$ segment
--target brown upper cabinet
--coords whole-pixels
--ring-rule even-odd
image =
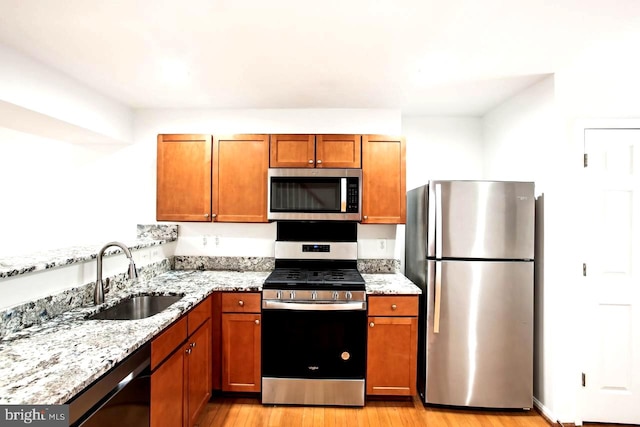
[[[158,135],[157,146],[157,196],[156,219],[160,221],[164,220],[177,221],[210,221],[212,189],[212,135],[204,135],[186,134],[184,135]]]
[[[238,134],[221,136],[201,135],[158,135],[157,192],[157,220],[184,221],[267,222],[267,174],[269,163],[269,135]]]
[[[406,220],[406,149],[404,137],[377,135],[362,135],[363,179],[362,192],[363,196],[362,219],[362,224],[404,224]]]
[[[214,164],[213,185],[214,193],[212,205],[214,221],[223,222],[267,222],[267,176],[269,164],[269,136],[264,134],[235,134],[237,135],[221,136],[214,135]]]
[[[318,135],[283,134],[270,136],[270,167],[287,168],[361,168],[361,135],[350,135],[340,134]]]

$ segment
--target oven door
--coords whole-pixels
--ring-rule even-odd
[[[262,404],[294,404],[364,406],[364,381],[366,369],[366,310],[312,310],[262,309]]]

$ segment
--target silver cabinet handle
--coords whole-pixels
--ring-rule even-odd
[[[308,162],[309,164],[313,164],[314,162],[311,158]]]
[[[396,304],[392,304],[391,307],[391,309],[395,311],[397,309],[397,305]]]
[[[244,306],[244,302],[243,300],[239,300],[238,303],[239,306],[242,307]]]
[[[260,324],[260,320],[258,319],[256,319],[255,322],[256,325],[259,325]]]
[[[374,322],[370,322],[369,326],[372,327],[376,326],[375,325]]]
[[[187,354],[191,354],[192,350],[193,349],[189,348],[185,350],[186,355]]]
[[[194,348],[196,346],[196,342],[192,342],[191,344],[190,342],[190,348]]]
[[[322,164],[322,160],[317,160],[317,164]]]
[[[441,274],[442,276],[441,267],[441,262],[436,262],[435,284],[434,297],[434,321],[433,319],[434,327],[434,333],[439,333],[440,323],[441,301]]]

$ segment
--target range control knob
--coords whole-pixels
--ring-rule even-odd
[[[276,299],[282,299],[282,291],[278,290],[277,292],[276,290]]]
[[[348,300],[351,300],[352,298],[352,293],[349,291],[348,290],[345,294],[345,298]]]
[[[317,298],[317,291],[313,291],[311,295],[311,299],[314,300],[318,299]]]
[[[339,298],[339,293],[336,291],[335,290],[332,294],[333,301],[334,300],[338,300]]]
[[[295,291],[290,291],[290,299],[293,300],[295,299]]]

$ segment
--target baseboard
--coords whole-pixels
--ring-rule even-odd
[[[533,400],[534,405],[534,409],[547,421],[550,426],[557,427],[576,427],[576,424],[572,423],[560,423],[557,419],[549,409],[542,404],[539,400],[534,397]]]

